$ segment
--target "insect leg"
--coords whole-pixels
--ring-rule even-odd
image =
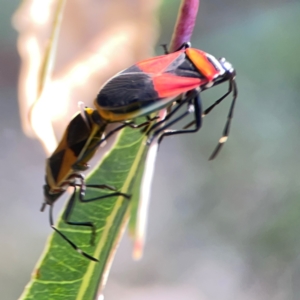
[[[166,136],[169,136],[177,134],[181,134],[192,133],[196,132],[201,128],[202,124],[202,107],[201,100],[199,94],[195,97],[195,98],[193,102],[194,106],[195,124],[195,128],[193,129],[172,130],[165,130],[161,135],[159,138],[158,143],[161,143],[162,139]]]
[[[88,184],[90,185],[85,185],[81,187],[80,188],[80,193],[79,198],[81,202],[90,202],[98,200],[102,200],[103,199],[117,196],[121,196],[128,200],[132,197],[129,195],[121,192],[117,192],[106,195],[101,196],[88,199],[84,199],[85,194],[85,190],[84,186],[89,188],[100,189],[105,189],[101,186],[103,185],[96,185]]]
[[[140,124],[135,124],[134,122],[130,122],[124,123],[118,127],[110,131],[105,137],[106,138],[101,139],[97,145],[97,146],[103,142],[105,140],[106,140],[115,133],[120,130],[128,126],[132,128],[140,128],[149,125],[153,120],[157,119],[157,117],[151,118],[150,119],[147,115],[147,121]]]
[[[124,128],[129,125],[127,124],[123,124],[119,126],[109,132],[105,137],[106,138],[101,139],[99,142],[98,144],[97,142],[97,146],[102,143],[102,142],[106,140],[115,133]]]
[[[227,96],[229,92],[233,91],[233,97],[229,111],[227,118],[227,120],[224,128],[223,131],[222,137],[221,137],[217,146],[211,155],[209,159],[209,160],[213,160],[217,155],[224,144],[227,141],[230,129],[231,119],[232,121],[234,109],[238,92],[237,89],[236,83],[234,79],[232,79],[230,83],[230,86],[229,91],[227,94]],[[222,101],[224,99],[223,97]]]
[[[50,205],[49,214],[49,219],[51,228],[57,232],[72,248],[85,257],[93,261],[97,262],[99,261],[95,258],[86,253],[79,248],[69,239],[60,231],[55,227],[54,228],[53,215],[53,205]],[[75,189],[74,192],[71,198],[75,198]]]
[[[93,223],[88,221],[86,222],[74,222],[69,220],[71,216],[75,202],[76,189],[76,185],[74,185],[74,191],[68,203],[64,213],[63,215],[63,219],[68,225],[77,226],[83,226],[90,227],[92,232],[90,244],[93,245],[94,245],[94,241],[95,233],[96,229]]]
[[[185,113],[181,115],[174,120],[168,123],[154,132],[151,137],[151,140],[147,143],[149,144],[151,143],[154,137],[160,134],[162,135],[159,138],[158,143],[160,143],[165,136],[169,136],[177,134],[181,134],[190,133],[198,131],[201,127],[202,123],[202,119],[201,115],[202,111],[201,100],[199,95],[197,95],[190,104],[189,103],[188,109]],[[172,125],[185,117],[192,112],[194,112],[195,116],[195,122],[196,126],[194,129],[174,130],[165,130]]]
[[[185,49],[190,48],[191,47],[191,43],[189,42],[184,42],[179,48],[174,51],[175,52]]]
[[[233,89],[233,84],[231,80],[229,84],[229,88],[228,90],[223,96],[213,103],[213,104],[203,111],[202,116],[203,117],[205,117],[214,107],[220,103],[231,93]],[[190,122],[190,123],[183,127],[183,129],[187,129],[188,128],[194,124],[195,124],[195,120],[194,120]]]
[[[165,44],[161,44],[160,46],[163,48],[164,52],[165,55],[169,54],[168,47],[167,46],[169,45]]]
[[[153,123],[153,121],[158,119],[160,117],[156,116],[155,116],[152,118],[148,116],[146,116],[147,119],[148,120],[140,124],[136,124],[133,122],[125,123],[131,128],[136,129],[144,127],[147,128],[147,126],[151,124],[152,121]]]
[[[130,196],[126,194],[119,192],[112,193],[105,195],[88,199],[83,198],[85,197],[86,188],[105,189],[115,191],[117,190],[113,187],[108,185],[102,184],[104,185],[86,185],[84,181],[84,176],[81,174],[74,174],[73,173],[72,178],[76,178],[80,181],[76,183],[73,183],[74,188],[74,192],[68,204],[67,205],[63,218],[66,223],[70,225],[77,226],[86,226],[90,227],[92,232],[91,235],[91,245],[95,244],[94,243],[95,236],[96,232],[95,233],[96,229],[93,223],[88,221],[86,222],[75,222],[68,220],[70,219],[73,208],[75,201],[75,197],[76,187],[79,187],[79,201],[85,203],[112,197],[117,196],[122,196],[127,199],[130,199]]]
[[[174,51],[175,52],[185,49],[189,48],[191,47],[191,43],[190,42],[186,42],[182,44],[179,48]],[[162,44],[159,46],[162,46],[165,55],[169,54],[170,52],[168,51],[167,44]]]
[[[105,137],[101,139],[97,142],[89,149],[88,149],[80,159],[80,160],[76,162],[73,166],[73,169],[76,171],[80,171],[85,170],[89,168],[89,165],[82,165],[80,164],[82,160],[83,160],[89,155],[105,141],[109,138],[114,134],[120,130],[126,127],[136,128],[140,128],[146,126],[148,126],[156,117],[147,119],[147,121],[140,124],[135,124],[135,123],[131,121],[131,122],[124,123],[121,125],[110,131]]]
[[[147,144],[150,145],[154,138],[162,132],[174,124],[188,115],[193,112],[198,116],[194,118],[197,120],[201,123],[201,101],[199,94],[196,90],[194,90],[188,95],[187,95],[186,99],[182,100],[165,118],[165,119],[153,125],[148,132],[148,134],[153,131],[155,132],[153,132],[152,136],[148,139]],[[174,120],[167,123],[160,128],[154,131],[154,130],[157,127],[168,120],[169,119],[180,109],[182,105],[186,103],[188,101],[189,101],[188,108],[186,112],[179,116],[175,119]],[[192,131],[188,130],[182,130],[180,131],[176,130],[172,131],[168,131],[169,133],[168,135],[192,132],[194,132],[194,128]],[[201,124],[200,124],[196,131],[201,127]],[[192,99],[190,99],[191,97],[192,95]],[[159,139],[160,143],[161,139]]]
[[[199,93],[195,90],[193,90],[182,100],[176,105],[174,109],[169,112],[164,119],[156,123],[151,126],[147,133],[149,136],[149,133],[159,126],[164,123],[172,117],[182,106],[196,96]]]

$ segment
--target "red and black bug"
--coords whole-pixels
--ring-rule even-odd
[[[148,132],[150,136],[148,142],[151,143],[152,139],[160,133],[160,142],[163,137],[176,134],[196,132],[200,129],[202,122],[202,117],[207,114],[218,104],[233,91],[233,98],[228,117],[222,136],[217,147],[209,159],[215,158],[224,143],[228,138],[230,123],[233,116],[233,111],[237,96],[237,87],[235,81],[235,77],[236,73],[231,64],[223,58],[218,60],[213,56],[205,52],[191,47],[187,42],[176,52],[144,60],[122,71],[107,81],[100,90],[94,103],[98,112],[102,118],[111,122],[121,121],[125,119],[131,120],[137,117],[149,114],[169,106],[173,103],[177,103],[174,109],[168,114],[164,120],[153,125]],[[202,112],[201,100],[199,94],[200,92],[227,81],[229,82],[229,87],[228,92],[219,99],[212,105]],[[165,130],[192,112],[194,112],[195,119],[181,130]],[[173,120],[160,127],[160,125],[170,119],[179,109],[186,102],[188,107],[185,113]],[[194,124],[195,124],[195,129],[186,129]]]

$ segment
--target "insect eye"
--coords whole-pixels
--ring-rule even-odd
[[[219,62],[223,70],[225,76],[227,77],[229,76],[230,78],[234,78],[236,74],[236,72],[234,68],[233,67],[230,62],[228,62],[224,57],[219,59]]]

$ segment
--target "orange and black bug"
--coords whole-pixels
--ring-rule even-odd
[[[85,203],[106,198],[117,196],[122,196],[129,200],[129,195],[117,191],[114,187],[104,184],[85,185],[84,176],[80,173],[89,168],[88,162],[96,152],[101,143],[100,141],[105,141],[102,137],[108,123],[100,117],[96,110],[86,107],[83,112],[75,115],[67,127],[61,140],[55,151],[46,161],[46,175],[44,189],[44,202],[41,208],[42,212],[48,204],[50,207],[49,214],[50,224],[52,228],[76,250],[84,256],[92,260],[97,261],[98,260],[84,252],[79,248],[59,230],[54,227],[53,216],[53,205],[57,200],[66,190],[70,186],[75,189],[68,203],[62,218],[67,224],[77,226],[85,226],[90,227],[92,231],[91,243],[92,245],[95,235],[95,228],[92,222],[76,222],[70,221],[71,214],[75,201],[76,190],[79,189],[79,200]],[[97,189],[107,189],[114,192],[100,197],[89,199],[85,199],[85,192],[87,187]],[[139,125],[131,123],[124,124],[107,134],[107,138],[108,136],[126,126],[137,128],[145,126],[151,121],[146,122]]]

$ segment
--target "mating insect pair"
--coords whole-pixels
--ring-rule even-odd
[[[79,200],[83,202],[89,202],[109,197],[120,196],[129,199],[129,195],[118,192],[115,188],[108,185],[85,185],[83,176],[80,172],[88,168],[88,162],[97,150],[101,143],[117,131],[127,126],[134,128],[139,128],[150,125],[147,130],[149,146],[155,137],[159,137],[159,143],[166,136],[195,132],[201,128],[203,116],[207,115],[210,111],[232,92],[233,97],[223,134],[210,158],[215,158],[228,136],[231,121],[237,96],[237,89],[235,81],[235,69],[223,58],[218,60],[211,55],[200,50],[192,48],[187,42],[176,52],[148,59],[137,63],[114,76],[104,84],[94,102],[96,109],[85,108],[82,114],[77,114],[72,120],[68,126],[61,141],[52,156],[46,161],[46,183],[44,187],[45,201],[41,209],[43,211],[46,205],[50,205],[50,226],[63,237],[73,248],[86,257],[92,260],[98,261],[80,249],[53,225],[52,209],[54,203],[64,192],[70,186],[74,187],[74,192],[66,208],[63,218],[68,225],[87,226],[92,229],[92,241],[95,234],[94,224],[90,222],[73,222],[69,221],[75,198],[76,187],[79,187]],[[227,81],[229,82],[229,88],[226,93],[206,110],[202,111],[200,92]],[[86,187],[106,189],[114,192],[97,198],[89,199],[84,199]],[[151,113],[158,111],[173,105],[171,110],[166,116],[164,120],[151,124],[153,120],[148,117]],[[168,130],[168,128],[191,113],[194,113],[194,120],[180,130]],[[104,139],[102,137],[107,124],[120,121],[122,125],[108,133]],[[141,124],[135,124],[132,120],[142,116],[147,116],[148,120]],[[188,105],[186,111],[175,118],[170,120],[184,105]],[[195,128],[189,129],[193,124]]]

